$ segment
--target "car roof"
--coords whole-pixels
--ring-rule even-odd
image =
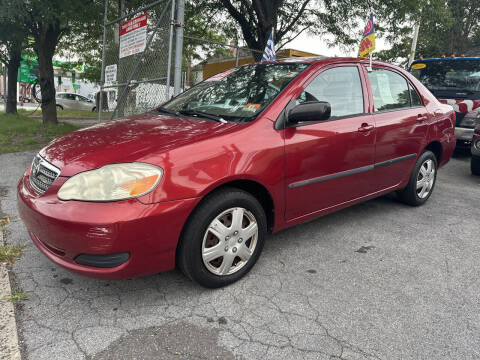
[[[303,57],[285,58],[272,61],[265,61],[265,63],[296,63],[319,64],[323,64],[346,63],[359,63],[368,65],[371,60],[363,58],[347,57],[334,57],[318,56],[313,57]],[[376,60],[372,60],[372,65],[380,65],[398,68],[398,66],[388,63]]]

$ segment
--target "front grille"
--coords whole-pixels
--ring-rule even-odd
[[[38,155],[34,158],[32,165],[29,177],[30,183],[35,190],[41,194],[42,194],[47,190],[60,174],[60,170],[41,157],[42,156]]]

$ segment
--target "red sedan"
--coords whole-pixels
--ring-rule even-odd
[[[378,62],[370,69],[366,61],[352,58],[316,58],[312,59],[290,59],[243,66],[215,76],[197,85],[151,112],[82,129],[58,138],[40,151],[18,185],[18,203],[19,211],[34,243],[52,261],[70,270],[86,276],[109,279],[123,279],[172,269],[177,265],[190,278],[207,287],[223,286],[238,280],[250,270],[260,255],[267,234],[396,190],[401,201],[414,206],[423,204],[432,195],[438,168],[449,161],[456,143],[454,133],[455,115],[451,106],[442,104],[414,77],[398,67]]]

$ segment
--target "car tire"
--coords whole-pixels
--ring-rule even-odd
[[[57,104],[56,106],[57,112],[59,110],[63,110],[63,107],[62,106]]]
[[[437,159],[433,152],[426,150],[419,157],[411,174],[408,185],[404,189],[397,192],[399,200],[411,206],[419,206],[425,203],[429,198],[433,192],[436,180],[438,164],[437,163]]]
[[[480,157],[472,155],[471,160],[471,173],[474,175],[480,176]]]
[[[210,195],[201,202],[190,217],[182,233],[177,252],[177,263],[184,274],[192,280],[205,287],[216,288],[228,285],[242,278],[253,267],[260,255],[264,244],[267,226],[266,216],[263,208],[256,198],[249,193],[235,188],[225,188]]]
[[[94,106],[91,111],[94,112],[96,112],[96,107]]]

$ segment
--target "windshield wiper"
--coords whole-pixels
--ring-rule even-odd
[[[179,115],[178,111],[170,110],[163,107],[159,107],[155,109],[155,111],[169,114],[177,116]]]
[[[184,115],[191,116],[195,116],[202,117],[216,121],[223,123],[227,123],[227,121],[221,117],[213,114],[208,113],[201,111],[189,109],[190,110],[178,110],[177,113]]]

